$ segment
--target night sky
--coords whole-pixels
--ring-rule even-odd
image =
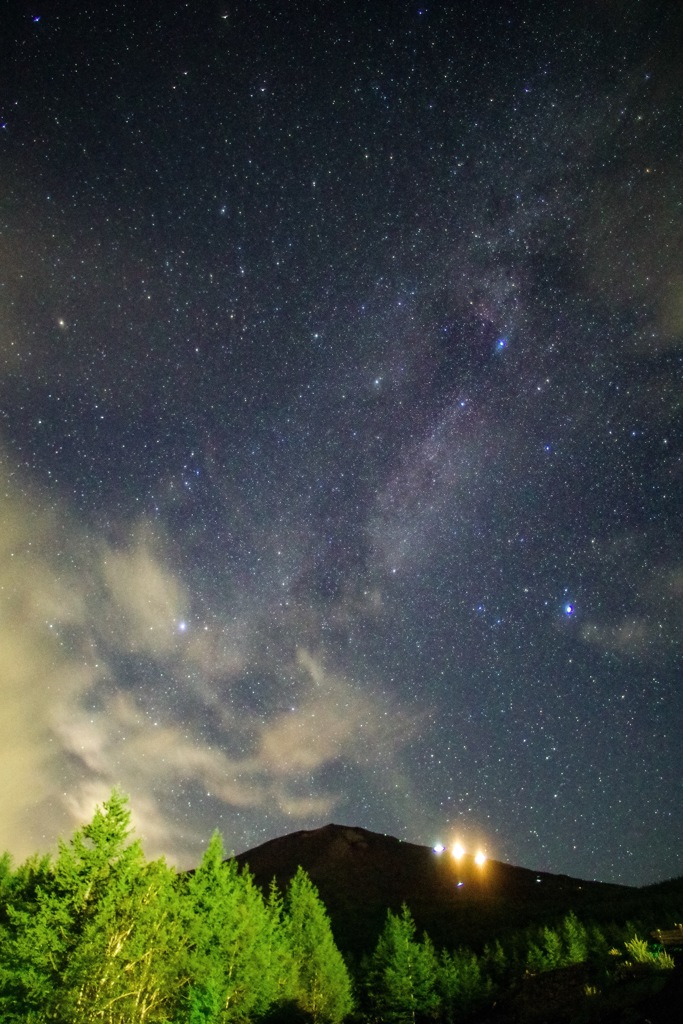
[[[0,47],[0,751],[0,843],[20,858],[70,832],[117,783],[129,794],[147,853],[194,865],[216,826],[236,852],[284,833],[336,821],[423,842],[482,842],[490,856],[536,869],[640,885],[682,873],[681,372],[683,357],[683,8],[676,2],[464,0],[457,2],[129,2],[4,4]]]

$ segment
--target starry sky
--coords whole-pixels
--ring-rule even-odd
[[[683,344],[682,8],[643,0],[405,2],[235,0],[227,1],[8,3],[0,43],[0,720],[2,845],[21,858],[69,833],[117,783],[129,794],[147,853],[194,865],[216,825],[236,852],[290,831],[338,821],[421,842],[481,842],[491,856],[536,869],[640,885],[681,874],[681,685],[681,371]]]

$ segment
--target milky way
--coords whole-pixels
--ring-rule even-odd
[[[478,842],[490,856],[535,868],[639,885],[680,873],[681,615],[680,388],[683,335],[680,12],[675,4],[634,3],[298,3],[164,3],[10,5],[0,66],[0,461],[0,678],[3,689],[1,822],[5,845],[19,857],[50,847],[118,783],[128,792],[147,852],[194,864],[215,826],[237,852],[281,833],[336,820],[422,842]]]

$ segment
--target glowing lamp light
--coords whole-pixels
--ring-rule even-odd
[[[484,865],[487,859],[487,858],[484,852],[480,850],[475,855],[474,860],[476,865],[480,867]]]
[[[452,856],[457,860],[461,859],[465,855],[465,850],[461,843],[457,842],[452,846]]]
[[[433,852],[437,854],[438,855],[442,854],[444,852],[445,848],[441,843],[437,843],[433,848]]]

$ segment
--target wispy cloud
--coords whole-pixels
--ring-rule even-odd
[[[86,532],[64,504],[47,505],[46,496],[15,479],[7,479],[0,505],[0,672],[3,706],[0,726],[5,782],[0,792],[0,825],[7,845],[18,858],[53,844],[56,837],[89,816],[114,784],[128,790],[149,853],[164,853],[183,863],[193,863],[216,821],[204,820],[212,807],[237,842],[243,813],[274,823],[327,815],[344,799],[343,789],[332,782],[335,766],[367,771],[379,760],[389,765],[410,732],[411,716],[378,695],[371,679],[328,667],[329,655],[277,632],[263,635],[265,615],[217,608],[209,624],[185,629],[191,606],[190,589],[167,556],[163,537],[144,520],[120,526],[128,542],[117,547]],[[244,695],[250,680],[267,676],[277,698],[258,707]],[[208,803],[204,815],[187,812],[197,794]],[[310,627],[311,607],[302,615]]]

